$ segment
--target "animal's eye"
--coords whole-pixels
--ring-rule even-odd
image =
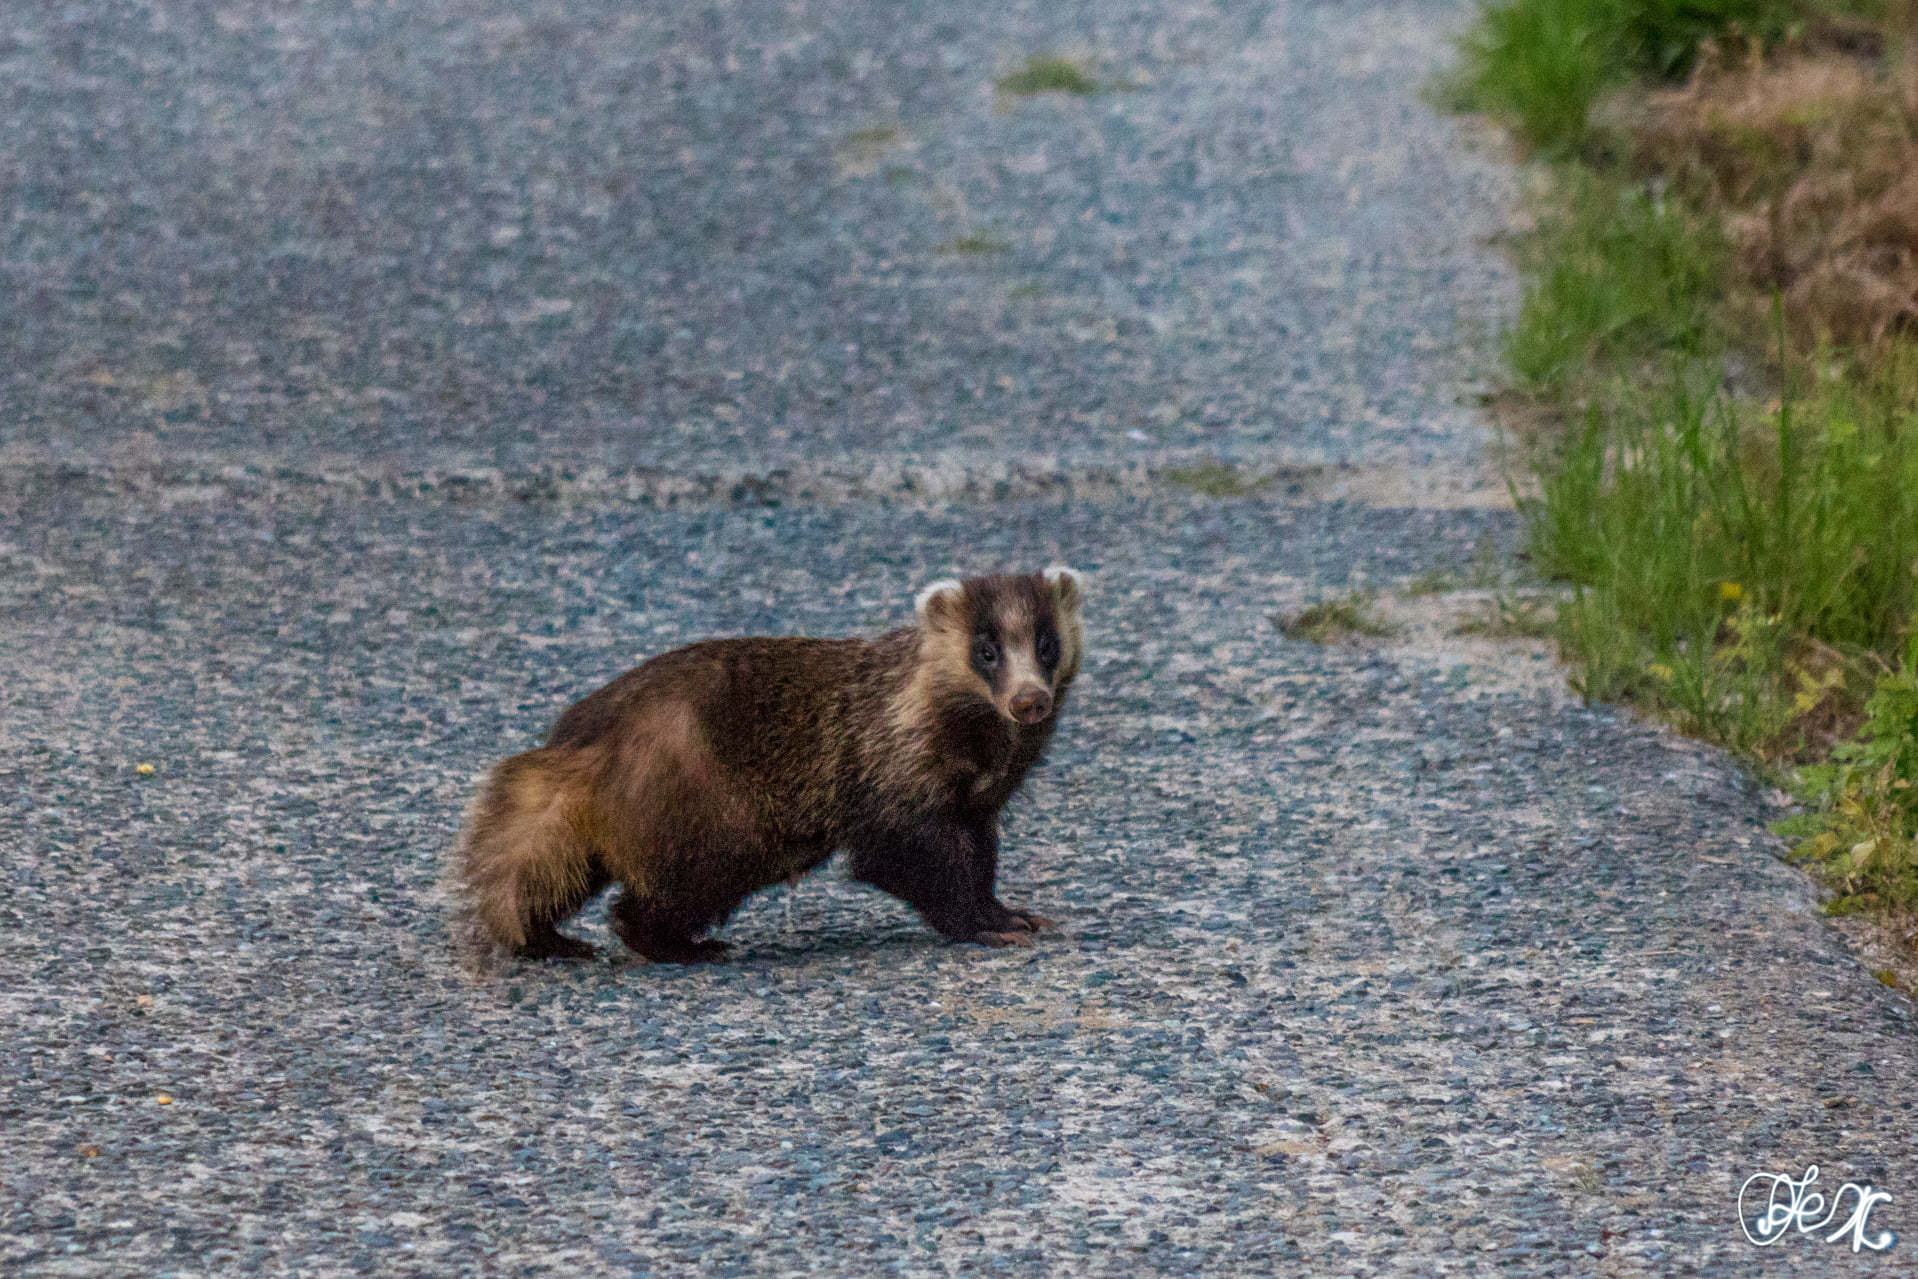
[[[1059,642],[1056,635],[1049,631],[1039,634],[1035,646],[1035,655],[1042,666],[1049,668],[1055,665],[1059,659],[1060,653]]]
[[[991,638],[982,636],[974,640],[972,651],[972,660],[975,666],[982,670],[990,670],[996,667],[1000,659],[999,645]]]

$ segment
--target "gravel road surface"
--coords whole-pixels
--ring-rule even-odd
[[[1569,695],[1541,646],[1452,636],[1449,621],[1520,570],[1473,395],[1513,285],[1494,247],[1511,175],[1416,97],[1465,10],[1432,0],[1353,3],[483,2],[221,6],[173,1],[16,6],[0,23],[0,590],[0,1269],[24,1275],[1345,1274],[1725,1275],[1907,1271],[1918,1240],[1918,1055],[1909,1000],[1870,975],[1777,852],[1766,793],[1715,753]],[[902,623],[916,587],[951,572],[1062,561],[1087,571],[1089,659],[1055,749],[1009,814],[1003,896],[1066,925],[1026,952],[954,947],[836,870],[754,900],[725,930],[736,958],[716,968],[520,965],[480,982],[454,964],[437,883],[463,807],[486,766],[536,740],[562,706],[648,653],[712,634],[874,632]],[[1757,1251],[1737,1226],[1739,1183],[1809,1165],[1892,1192],[1870,1222],[1910,1236],[1884,1257],[1807,1235]],[[1382,591],[1399,634],[1327,647],[1286,638],[1270,615],[1354,588]],[[1049,51],[1082,58],[1108,92],[1008,99],[994,78]],[[574,930],[611,943],[597,907]]]

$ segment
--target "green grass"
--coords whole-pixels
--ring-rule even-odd
[[[1700,44],[1707,39],[1750,38],[1769,48],[1802,24],[1803,7],[1792,0],[1612,0],[1618,10],[1625,54],[1633,71],[1669,81],[1684,77],[1695,65]]]
[[[1789,0],[1510,0],[1481,7],[1478,21],[1460,42],[1460,62],[1442,94],[1451,106],[1503,117],[1526,143],[1550,155],[1574,154],[1590,141],[1592,109],[1603,95],[1641,76],[1676,81],[1692,69],[1703,39],[1743,34],[1768,45],[1786,36],[1799,21],[1799,7]]]
[[[1270,619],[1287,638],[1319,644],[1325,644],[1356,637],[1384,638],[1396,634],[1398,630],[1376,613],[1369,598],[1359,591],[1319,601],[1292,615],[1274,615]]]
[[[1529,393],[1550,395],[1574,390],[1592,375],[1627,372],[1649,360],[1667,364],[1672,356],[1709,356],[1723,345],[1713,321],[1722,292],[1728,252],[1713,225],[1680,204],[1611,179],[1576,170],[1566,174],[1556,204],[1522,254],[1529,269],[1519,316],[1507,342],[1508,363],[1518,385]]]
[[[1833,382],[1770,406],[1739,403],[1707,390],[1708,370],[1681,366],[1653,393],[1617,396],[1590,409],[1583,427],[1543,474],[1543,500],[1531,509],[1533,554],[1541,569],[1579,584],[1580,593],[1562,612],[1562,640],[1583,673],[1583,691],[1592,698],[1649,697],[1694,731],[1741,749],[1767,755],[1792,754],[1791,720],[1810,651],[1824,664],[1895,650],[1914,620],[1913,564],[1918,561],[1918,414],[1881,387]]]
[[[997,79],[996,86],[1000,93],[1017,96],[1029,96],[1055,92],[1079,95],[1092,95],[1102,92],[1105,86],[1076,61],[1058,56],[1033,56],[1017,69]]]
[[[1550,154],[1574,152],[1585,141],[1591,109],[1601,94],[1624,80],[1625,73],[1613,30],[1608,23],[1608,0],[1517,0],[1510,4],[1486,6],[1460,46],[1460,66],[1448,94],[1454,106],[1506,118],[1525,142]]]

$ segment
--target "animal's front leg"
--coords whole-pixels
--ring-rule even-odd
[[[972,830],[979,853],[974,862],[976,879],[975,886],[982,916],[989,921],[985,935],[973,938],[984,944],[1002,946],[1030,946],[1034,933],[1056,929],[1057,924],[1049,918],[1028,912],[1009,909],[996,898],[996,875],[998,835],[996,822],[987,822]]]
[[[930,822],[905,837],[873,841],[853,850],[852,867],[854,876],[905,901],[919,911],[929,924],[948,938],[995,946],[1030,945],[1033,928],[1030,918],[1007,910],[992,893],[996,871],[997,831],[991,823]]]

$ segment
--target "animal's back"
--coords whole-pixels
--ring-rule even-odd
[[[614,763],[647,750],[662,721],[684,720],[693,743],[730,784],[753,796],[763,808],[797,818],[830,806],[858,765],[881,709],[898,681],[890,653],[912,634],[902,631],[874,643],[855,639],[747,638],[701,642],[654,657],[569,708],[556,723],[547,741],[548,749],[608,753]]]

